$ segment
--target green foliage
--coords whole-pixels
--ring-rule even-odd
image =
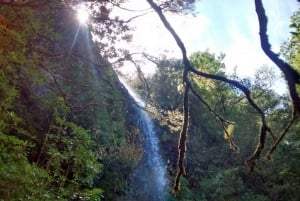
[[[201,187],[202,191],[205,196],[207,200],[238,200],[238,199],[245,189],[242,179],[238,176],[238,168],[233,168],[231,169],[219,170],[215,169],[214,171],[210,170],[213,174],[208,177],[207,177],[201,181]]]
[[[46,200],[52,197],[51,192],[46,188],[49,183],[50,177],[46,171],[38,167],[34,164],[30,164],[27,159],[28,151],[32,146],[25,141],[20,140],[13,136],[5,135],[4,133],[0,133],[0,153],[1,151],[0,160],[0,198],[6,200],[21,200],[29,199],[42,200]]]
[[[280,52],[284,57],[292,66],[296,71],[300,72],[300,10],[298,9],[293,15],[291,18],[290,28],[292,28],[291,37],[290,39],[284,42],[281,46]],[[298,94],[300,90],[299,86],[298,85],[297,88]]]
[[[296,69],[299,70],[297,63],[295,61],[297,57],[298,54],[299,56],[300,34],[300,12],[299,10],[295,12],[291,18],[291,22],[290,27],[291,28],[293,29],[291,33],[291,39],[288,41],[286,41],[282,44],[281,49],[281,53],[289,62],[293,64]]]
[[[93,44],[87,30],[79,30],[72,10],[60,1],[52,1],[39,10],[23,7],[16,7],[0,6],[0,100],[0,200],[103,200],[103,194],[107,198],[113,197],[117,199],[123,195],[115,195],[115,190],[124,188],[126,184],[126,177],[136,163],[135,144],[127,139],[127,135],[125,105],[120,93],[116,76],[112,70],[103,59],[98,57],[98,51]],[[78,30],[77,41],[73,44],[73,36]],[[74,55],[70,55],[69,49],[73,45]],[[94,59],[98,62],[93,63],[88,59]]]
[[[207,51],[203,52],[198,52],[194,53],[190,56],[190,60],[192,64],[194,67],[195,68],[207,73],[215,74],[224,75],[225,65],[222,61],[223,60],[225,56],[224,54],[220,54],[220,55],[216,57],[216,55]]]
[[[156,74],[153,77],[150,82],[153,83],[151,90],[153,92],[151,93],[153,101],[157,102],[159,103],[159,107],[164,110],[173,110],[177,108],[181,103],[182,97],[181,93],[180,88],[182,84],[181,78],[182,70],[183,69],[181,61],[176,59],[169,59],[171,60],[162,59],[158,65]],[[165,87],[160,87],[163,86]]]
[[[45,145],[48,150],[48,154],[50,155],[50,159],[47,163],[48,168],[55,170],[54,174],[56,178],[56,182],[63,186],[67,179],[72,175],[72,184],[77,183],[84,186],[92,186],[94,177],[99,171],[100,166],[97,160],[96,154],[92,150],[93,142],[90,137],[88,131],[77,125],[73,123],[60,118],[57,115],[52,128],[53,133],[49,133],[47,144]],[[60,169],[60,166],[67,166],[67,168]]]
[[[255,200],[256,201],[267,201],[269,200],[265,195],[257,194],[254,193],[250,191],[251,192],[247,192],[241,197],[234,200],[236,200],[251,201]]]
[[[120,92],[115,74],[103,58],[98,58],[99,53],[108,57],[118,57],[117,50],[109,44],[120,38],[127,38],[128,27],[118,21],[112,22],[103,14],[96,15],[106,23],[92,27],[93,31],[110,43],[99,42],[99,47],[95,46],[88,31],[79,28],[69,7],[61,1],[50,1],[41,10],[19,7],[0,6],[0,179],[0,200],[120,200],[126,197],[130,172],[138,163],[143,151],[140,146],[139,132],[133,128],[134,123],[124,120],[133,117]],[[181,184],[181,190],[177,196],[170,196],[168,200],[259,200],[299,200],[300,173],[299,164],[299,122],[292,128],[284,144],[278,148],[278,153],[273,159],[272,165],[263,161],[259,166],[263,171],[254,177],[246,176],[242,162],[253,150],[256,140],[256,134],[259,127],[257,123],[258,116],[237,90],[226,84],[191,75],[190,79],[193,87],[219,115],[236,122],[236,126],[227,126],[227,132],[240,146],[241,150],[239,154],[232,152],[224,142],[224,133],[222,125],[198,98],[190,93],[190,119],[189,140],[186,164],[187,173]],[[182,121],[182,64],[180,60],[163,58],[159,63],[156,74],[149,80],[151,87],[150,99],[157,108],[155,116],[163,127],[161,133],[162,147],[168,160],[168,170],[172,177],[176,168],[177,138]],[[286,122],[290,108],[285,97],[278,97],[267,87],[271,86],[272,74],[268,69],[263,69],[257,73],[255,81],[247,79],[241,80],[253,91],[252,95],[267,115],[267,119],[278,134]],[[225,75],[223,61],[224,55],[216,55],[207,51],[194,53],[190,58],[193,67],[204,72]],[[299,69],[299,11],[293,16],[291,25],[294,29],[291,41],[287,42],[283,53],[298,71]],[[185,7],[189,1],[176,1],[175,9]],[[123,32],[117,36],[113,33]]]
[[[243,95],[234,88],[228,85],[200,77],[194,76],[190,78],[194,89],[206,102],[213,110],[226,119],[236,123],[232,125],[225,124],[224,128],[211,111],[194,95],[190,94],[190,105],[189,140],[185,165],[187,173],[182,185],[182,197],[178,196],[171,198],[177,200],[288,200],[297,200],[296,190],[299,186],[298,170],[296,149],[299,149],[299,144],[295,137],[298,129],[297,125],[289,132],[294,139],[288,138],[283,150],[279,150],[272,164],[266,163],[263,158],[259,166],[262,173],[255,175],[248,175],[243,162],[252,152],[258,139],[257,134],[259,127],[259,116],[249,105]],[[153,80],[158,81],[159,76],[163,74],[163,79],[168,81],[162,84],[151,83],[153,91],[151,95],[155,104],[161,107],[161,112],[164,120],[158,119],[163,127],[161,138],[163,142],[163,148],[169,161],[168,168],[170,175],[175,176],[177,158],[173,155],[177,154],[176,138],[179,131],[173,129],[173,121],[178,127],[182,122],[170,114],[181,110],[181,104],[174,104],[174,99],[169,99],[168,95],[173,91],[172,96],[176,99],[178,95],[177,87],[181,80],[181,69],[179,60],[174,69],[178,77],[173,77],[171,73],[164,73],[165,68],[170,65],[166,58],[161,63],[167,66],[160,66],[162,73],[159,69]],[[270,89],[275,74],[267,67],[263,67],[257,72],[254,80],[250,79],[241,80],[252,90],[252,96],[267,115],[267,119],[272,128],[274,133],[280,133],[286,124],[290,110],[287,97],[280,97]],[[208,52],[196,52],[191,57],[191,61],[194,68],[209,73],[224,75],[224,65],[222,61],[224,55],[216,56]],[[240,148],[239,153],[233,152],[223,141],[230,136]],[[233,79],[240,80],[236,75],[232,75]],[[227,131],[225,136],[223,128]],[[172,78],[169,84],[168,80]]]

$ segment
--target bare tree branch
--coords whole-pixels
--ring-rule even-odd
[[[267,33],[267,17],[261,0],[255,0],[255,4],[256,12],[258,17],[259,25],[259,32],[261,44],[261,46],[266,55],[275,63],[284,75],[285,78],[287,82],[294,109],[294,114],[299,116],[300,112],[300,99],[295,86],[300,84],[300,77],[299,73],[295,70],[287,63],[280,59],[278,55],[274,53],[271,49],[271,45],[270,45]]]
[[[290,128],[295,122],[297,119],[296,115],[295,117],[294,115],[291,120],[289,122],[285,129],[283,131],[279,138],[277,140],[271,148],[267,155],[267,158],[270,159],[271,159],[271,156],[273,153],[277,148],[277,147],[286,135],[288,132]]]
[[[281,59],[280,59],[278,55],[274,53],[271,49],[271,47],[267,33],[267,24],[268,20],[265,11],[264,7],[261,0],[255,0],[255,6],[259,24],[259,33],[260,37],[261,47],[265,53],[277,66],[283,74],[286,80],[288,85],[289,91],[293,106],[293,113],[292,118],[280,136],[272,147],[268,153],[267,157],[270,159],[272,154],[276,149],[279,144],[287,134],[290,128],[298,118],[300,114],[300,99],[297,91],[296,86],[300,84],[300,76],[298,72],[294,69],[287,63]],[[252,170],[251,166],[255,166],[254,158],[258,158],[257,153],[261,152],[260,149],[263,149],[263,146],[258,146],[255,152],[251,158],[247,160],[248,165]],[[259,141],[263,141],[262,139]]]
[[[146,86],[147,94],[147,99],[151,98],[150,97],[150,88],[149,84],[142,71],[140,65],[139,66],[137,62],[135,62],[131,57],[127,59],[135,66],[137,73],[137,75],[141,82],[144,83],[145,88]]]
[[[190,88],[190,85],[188,81],[188,73],[191,68],[191,65],[188,59],[185,46],[184,45],[180,38],[167,20],[163,13],[161,8],[151,0],[146,0],[159,16],[162,22],[166,28],[171,34],[175,40],[180,49],[182,53],[183,61],[184,65],[183,80],[185,86],[184,93],[183,109],[184,113],[184,118],[182,128],[179,139],[178,144],[178,153],[179,151],[178,166],[177,175],[176,175],[174,187],[173,186],[174,193],[178,192],[179,190],[180,179],[183,174],[185,174],[184,162],[186,150],[187,137],[188,133],[188,125],[189,117],[188,110],[189,112],[188,96],[188,92]]]
[[[189,61],[187,56],[187,52],[185,47],[182,41],[178,35],[168,21],[164,15],[161,8],[151,0],[147,0],[147,1],[159,16],[162,22],[166,28],[171,34],[176,42],[182,53],[183,60],[185,67],[186,70],[190,70],[191,66],[190,62]]]
[[[186,150],[185,146],[187,138],[188,122],[188,98],[187,92],[190,88],[189,82],[187,76],[189,72],[191,72],[197,75],[207,78],[221,81],[232,85],[236,87],[242,91],[245,95],[250,105],[259,113],[261,117],[261,121],[262,125],[259,134],[259,141],[256,149],[252,155],[247,161],[248,165],[251,163],[254,165],[250,166],[250,170],[254,170],[256,160],[260,157],[261,153],[264,148],[265,140],[267,132],[269,132],[273,135],[271,130],[268,126],[266,120],[264,112],[261,109],[254,101],[251,96],[250,90],[239,82],[227,78],[219,75],[205,73],[197,70],[193,68],[187,56],[187,52],[183,42],[172,27],[164,15],[161,8],[152,0],[147,0],[151,7],[153,8],[160,18],[165,27],[170,33],[176,42],[181,51],[184,67],[183,81],[185,85],[185,89],[184,94],[185,94],[184,103],[184,118],[182,130],[180,136],[178,148],[179,153],[178,166],[178,170],[173,189],[176,193],[179,189],[179,183],[181,175],[184,174],[184,166],[183,162],[185,155]]]
[[[141,9],[131,9],[124,7],[121,6],[121,5],[110,0],[108,2],[114,6],[120,9],[131,12],[143,12],[151,10],[151,8]]]
[[[188,91],[189,93],[190,86],[188,82],[186,82],[184,93],[183,107],[184,117],[183,121],[182,130],[181,129],[178,145],[178,156],[179,154],[178,163],[178,167],[177,174],[175,179],[175,183],[173,187],[174,194],[180,190],[180,182],[181,176],[185,174],[185,169],[184,162],[186,151],[186,145],[188,137],[188,132],[189,112],[189,103],[188,105],[189,98]],[[187,78],[187,70],[184,74],[184,78],[188,79]]]

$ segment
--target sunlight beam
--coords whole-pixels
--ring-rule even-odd
[[[76,9],[77,13],[77,20],[78,20],[80,24],[85,25],[89,20],[89,13],[87,8],[85,7],[87,6],[81,5]]]

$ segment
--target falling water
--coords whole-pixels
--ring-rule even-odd
[[[141,163],[135,171],[132,177],[131,186],[131,201],[166,201],[166,190],[167,182],[165,170],[165,166],[163,162],[159,153],[159,142],[157,134],[153,120],[151,118],[144,109],[145,105],[144,101],[139,97],[121,78],[121,81],[130,94],[137,104],[136,111],[136,115],[137,125],[143,134],[144,140],[144,152],[143,157]]]
[[[143,143],[144,153],[139,165],[132,174],[130,181],[130,191],[128,200],[135,201],[166,201],[167,189],[166,191],[167,183],[165,168],[166,166],[164,165],[159,152],[159,141],[157,135],[155,126],[153,121],[144,109],[145,105],[144,101],[121,79],[120,80],[127,90],[130,95],[134,99],[138,106],[135,107],[135,111],[137,123],[137,127],[139,128],[142,133],[144,138]],[[84,44],[84,46],[76,47],[87,54],[82,56],[85,57],[91,61],[97,61],[92,50],[91,41],[90,35],[85,27],[80,27],[78,26],[75,33],[69,52],[69,57],[77,45]],[[98,80],[98,76],[101,75],[93,65],[90,69],[94,80]],[[85,43],[76,43],[79,41],[85,41]],[[99,86],[101,83],[94,83]]]

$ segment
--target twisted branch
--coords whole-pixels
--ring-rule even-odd
[[[260,116],[262,125],[261,126],[259,134],[259,142],[254,152],[246,162],[247,162],[250,171],[253,171],[256,165],[256,161],[259,159],[264,147],[267,133],[270,133],[274,140],[274,136],[271,130],[267,124],[265,115],[261,108],[257,105],[251,96],[250,90],[245,86],[239,82],[219,75],[206,73],[193,68],[187,56],[187,53],[184,44],[170,24],[164,15],[161,8],[151,0],[146,0],[158,15],[165,27],[170,33],[176,42],[181,51],[184,67],[183,81],[185,85],[184,98],[184,119],[178,147],[179,153],[178,166],[178,170],[175,182],[174,189],[176,193],[179,189],[179,183],[181,175],[184,174],[184,166],[183,161],[185,156],[187,139],[188,123],[188,92],[190,88],[193,91],[187,77],[188,73],[190,72],[205,78],[216,80],[232,85],[242,91],[250,105],[255,109]],[[269,43],[267,34],[267,18],[261,0],[255,0],[256,10],[259,22],[261,46],[266,55],[276,64],[283,73],[287,82],[294,109],[292,120],[290,122],[270,151],[269,155],[275,150],[277,146],[286,134],[300,112],[300,99],[296,90],[296,84],[300,84],[300,74],[288,64],[279,58],[275,53],[271,51],[271,46]],[[218,115],[214,114],[218,117]]]
[[[267,22],[268,22],[264,7],[261,0],[255,0],[255,6],[259,24],[259,33],[260,37],[261,47],[266,55],[273,61],[283,74],[287,82],[291,99],[293,104],[294,114],[295,115],[299,115],[300,113],[300,99],[295,86],[300,84],[300,76],[298,72],[294,69],[287,63],[280,59],[278,55],[274,53],[271,49],[271,47],[267,33]]]
[[[180,180],[181,176],[185,174],[184,159],[185,159],[186,149],[186,144],[188,140],[188,129],[189,113],[188,94],[190,87],[190,86],[189,82],[186,82],[184,92],[184,98],[183,105],[184,117],[183,121],[182,130],[181,129],[178,145],[178,156],[179,154],[178,163],[178,167],[177,174],[175,178],[175,183],[173,187],[173,192],[175,193],[179,191],[180,189]],[[185,71],[184,76],[187,80],[186,74],[187,76],[187,72],[186,73]]]
[[[176,42],[181,51],[184,67],[184,72],[183,81],[185,85],[185,89],[184,93],[187,97],[187,92],[190,88],[190,86],[187,77],[188,72],[191,72],[197,75],[210,79],[218,80],[232,85],[236,87],[242,91],[245,95],[249,103],[261,116],[262,128],[259,135],[260,136],[260,140],[258,144],[257,148],[252,156],[249,160],[254,160],[258,159],[264,147],[266,134],[268,130],[271,134],[271,129],[267,125],[265,115],[264,113],[251,97],[251,94],[249,89],[240,83],[238,82],[219,75],[205,73],[197,70],[193,68],[187,56],[187,52],[183,42],[172,27],[164,15],[161,8],[151,0],[147,0],[147,1],[157,14],[167,30],[168,30]],[[184,118],[182,130],[180,135],[179,144],[179,153],[178,168],[178,172],[175,180],[175,184],[173,188],[174,192],[177,192],[179,189],[179,181],[181,176],[184,172],[184,166],[183,161],[185,154],[186,149],[182,144],[186,145],[186,141],[188,121],[188,109],[187,103],[188,99],[186,96],[184,99]]]
[[[267,157],[270,159],[272,154],[276,149],[278,145],[286,135],[293,124],[300,115],[300,100],[299,95],[295,86],[300,84],[300,75],[296,70],[291,67],[291,65],[280,59],[278,55],[274,53],[271,49],[271,47],[267,33],[267,24],[268,20],[265,11],[264,7],[261,0],[255,0],[255,6],[259,24],[259,31],[261,47],[266,55],[273,61],[283,74],[287,82],[289,90],[290,96],[293,106],[293,111],[292,118],[280,136],[272,147],[268,153]],[[257,150],[261,148],[258,146]]]

